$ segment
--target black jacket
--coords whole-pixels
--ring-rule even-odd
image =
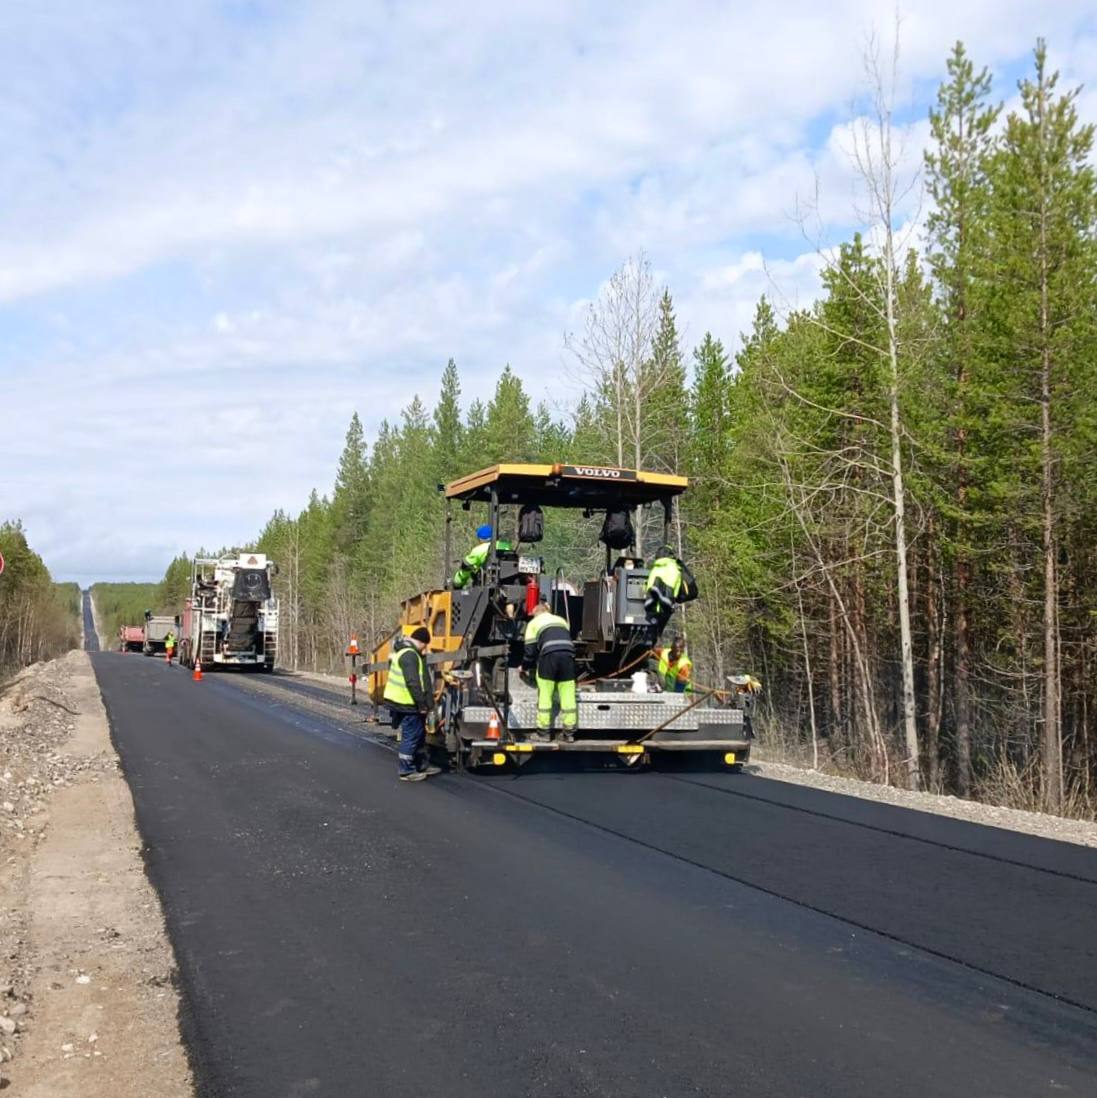
[[[392,711],[428,713],[434,705],[431,678],[425,663],[425,655],[418,657],[412,642],[399,640],[396,643],[396,657],[403,672],[406,685],[415,703],[413,707],[396,704],[389,701],[384,704]],[[420,676],[420,661],[422,661],[422,676]]]

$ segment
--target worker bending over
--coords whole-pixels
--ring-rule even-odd
[[[681,592],[683,579],[681,567],[671,547],[663,545],[651,566],[645,585],[646,596],[645,603],[646,618],[651,631],[652,644],[658,639],[670,618]]]
[[[461,589],[469,585],[472,580],[480,574],[488,558],[490,551],[490,541],[492,534],[492,528],[490,524],[484,524],[477,529],[476,536],[482,540],[463,559],[461,566],[454,575],[453,584],[454,588]],[[496,545],[497,551],[504,552],[512,551],[512,546],[507,540],[497,540]]]
[[[653,655],[657,661],[657,673],[659,685],[664,692],[693,693],[692,676],[692,661],[686,650],[684,638],[679,635],[674,637],[669,648],[660,646],[653,649]]]
[[[426,747],[426,718],[433,708],[433,693],[423,654],[430,641],[430,632],[424,627],[419,627],[408,636],[398,636],[393,644],[383,698],[393,716],[393,725],[399,723],[398,776],[401,781],[414,782],[440,772],[440,768],[430,765]]]
[[[578,719],[576,688],[577,675],[574,644],[567,621],[550,611],[548,603],[542,601],[537,604],[525,630],[523,667],[527,672],[535,667],[538,692],[537,731],[551,734],[554,702],[559,699],[563,742],[574,742]]]

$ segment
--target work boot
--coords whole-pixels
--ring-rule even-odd
[[[576,738],[575,730],[571,729],[566,729],[561,732],[561,741],[565,743],[574,743]]]
[[[429,775],[424,771],[414,771],[406,774],[400,774],[397,779],[404,782],[415,782],[423,780]]]
[[[433,776],[442,773],[442,769],[439,767],[434,765],[428,764],[419,771],[417,772],[424,776]]]

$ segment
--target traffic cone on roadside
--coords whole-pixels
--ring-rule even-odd
[[[200,659],[196,659],[196,660],[191,680],[196,682],[201,681],[203,677],[201,667]]]
[[[501,728],[499,718],[497,713],[493,712],[489,720],[485,738],[489,740],[499,740],[501,736]]]

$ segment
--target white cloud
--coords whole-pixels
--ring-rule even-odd
[[[855,176],[846,153],[866,31],[891,25],[891,0],[730,4],[689,0],[672,7],[651,0],[620,8],[574,1],[408,5],[322,0],[303,6],[193,2],[174,9],[128,0],[101,0],[91,9],[55,2],[16,7],[0,49],[9,94],[0,108],[7,150],[0,164],[0,402],[16,476],[6,484],[0,510],[33,518],[32,532],[57,570],[148,569],[157,556],[199,541],[211,545],[249,536],[274,506],[300,507],[310,487],[330,484],[346,421],[356,406],[372,424],[397,414],[414,389],[432,398],[444,360],[457,357],[467,396],[488,396],[498,368],[510,360],[538,395],[558,398],[562,333],[622,259],[645,247],[673,292],[688,340],[710,329],[729,343],[748,325],[759,294],[807,305],[819,285],[815,238],[826,248],[854,226]],[[977,63],[1015,64],[1045,32],[1074,80],[1097,74],[1088,1],[1062,0],[1035,20],[1028,0],[921,0],[903,13],[907,163],[916,163],[925,132],[924,99],[956,37],[965,38]],[[823,232],[803,232],[794,215],[816,192]],[[129,440],[156,460],[119,458]]]

